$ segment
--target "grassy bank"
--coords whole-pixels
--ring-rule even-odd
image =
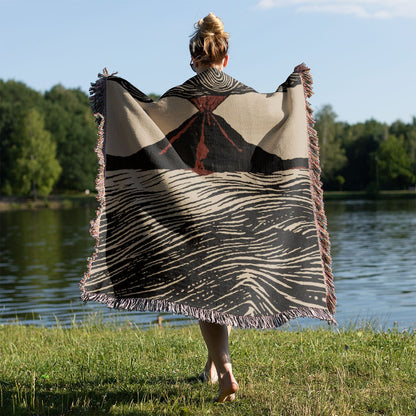
[[[240,391],[235,402],[219,405],[212,402],[218,387],[203,384],[195,379],[205,362],[206,351],[197,327],[151,329],[147,331],[139,330],[132,325],[118,326],[91,324],[85,327],[65,329],[59,328],[49,329],[16,325],[0,327],[0,414],[5,415],[268,415],[416,415],[416,333],[392,331],[378,333],[370,329],[342,330],[269,331],[233,330],[230,342],[235,374],[240,384]]]
[[[395,199],[416,199],[416,191],[398,190],[394,190],[392,191],[381,191],[372,193],[364,191],[328,191],[324,192],[324,200],[372,200]]]
[[[47,197],[40,197],[35,200],[33,198],[20,196],[0,196],[0,211],[38,209],[42,208],[57,209],[66,209],[79,206],[90,205],[96,206],[99,203],[97,203],[95,194],[76,193],[70,194],[51,195]]]

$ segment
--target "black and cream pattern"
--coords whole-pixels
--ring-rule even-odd
[[[172,97],[181,97],[186,99],[190,99],[203,96],[215,95],[216,96],[228,96],[231,94],[244,94],[250,92],[257,92],[253,89],[243,84],[222,71],[211,68],[191,78],[183,84],[167,91],[161,98]]]
[[[295,73],[273,94],[260,94],[218,70],[212,68],[167,92],[155,103],[125,80],[113,76],[103,79],[102,88],[113,88],[111,97],[125,97],[128,114],[110,102],[105,103],[105,122],[112,122],[111,135],[104,129],[107,148],[116,149],[114,143],[124,140],[130,144],[115,154],[104,153],[105,165],[102,206],[95,224],[97,243],[94,254],[82,284],[83,299],[103,302],[112,307],[134,310],[158,310],[186,314],[199,319],[243,327],[266,328],[277,327],[294,317],[314,317],[335,323],[327,302],[328,290],[313,197],[302,82],[300,75]],[[177,117],[164,124],[160,121],[167,108],[176,108]],[[292,108],[295,104],[304,118],[294,124],[297,113]],[[241,111],[241,123],[236,123],[234,111]],[[123,123],[129,123],[129,129],[122,128]]]

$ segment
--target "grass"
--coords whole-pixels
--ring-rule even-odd
[[[51,329],[18,324],[0,326],[0,415],[267,415],[361,415],[416,415],[416,332],[396,331],[378,332],[370,328],[336,330],[324,329],[259,331],[251,330],[232,330],[230,345],[235,375],[241,387],[235,402],[220,405],[212,403],[218,387],[206,385],[195,379],[205,363],[206,351],[197,326],[141,330],[131,324],[108,324],[94,322],[84,326],[65,329],[58,326]]]

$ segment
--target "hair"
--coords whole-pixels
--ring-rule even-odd
[[[224,26],[222,20],[211,12],[210,14],[197,22],[194,26],[196,30],[191,37],[189,45],[191,57],[203,64],[220,64],[228,52],[228,44],[229,34],[224,31]]]

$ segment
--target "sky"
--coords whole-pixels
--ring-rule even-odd
[[[274,92],[300,62],[304,62],[310,67],[314,82],[314,95],[310,100],[315,111],[327,104],[331,105],[341,121],[352,123],[363,122],[372,118],[387,124],[399,119],[409,123],[416,114],[416,0],[213,0],[204,2],[195,0],[0,0],[0,79],[21,81],[39,91],[44,91],[59,83],[68,88],[79,88],[87,92],[90,84],[104,67],[129,81],[144,92],[160,94],[194,75],[189,66],[190,59],[188,45],[195,23],[210,12],[220,16],[230,37],[229,62],[225,72],[262,93]]]

